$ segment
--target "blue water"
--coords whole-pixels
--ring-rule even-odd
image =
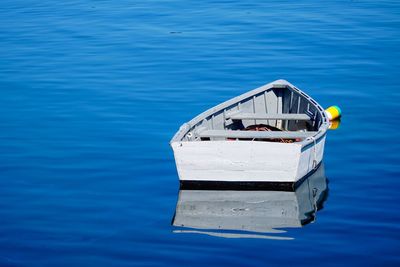
[[[400,3],[396,1],[357,0],[353,1],[165,1],[18,1],[2,0],[0,8],[0,266],[283,266],[338,265],[361,266],[400,266],[400,171],[399,167],[400,65]],[[329,183],[329,197],[314,223],[286,231],[295,240],[233,239],[195,234],[175,234],[171,221],[175,211],[179,185],[172,151],[167,143],[181,124],[209,107],[278,78],[286,79],[305,91],[325,107],[335,104],[342,108],[343,118],[339,129],[328,133],[325,154],[325,168]]]

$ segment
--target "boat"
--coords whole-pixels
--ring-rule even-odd
[[[231,99],[207,110],[181,126],[170,142],[174,155],[181,188],[220,188],[231,189],[248,187],[253,188],[296,188],[311,172],[317,168],[323,159],[324,147],[329,120],[325,111],[316,101],[292,84],[285,80],[277,80]]]
[[[201,234],[220,237],[234,238],[291,239],[290,228],[299,228],[316,221],[317,212],[323,208],[328,196],[328,184],[323,163],[294,191],[278,191],[214,190],[180,190],[175,212],[172,222],[174,233]]]

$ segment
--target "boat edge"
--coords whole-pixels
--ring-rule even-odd
[[[255,182],[237,181],[210,181],[188,180],[180,180],[180,186],[179,190],[210,190],[233,191],[279,191],[294,192],[306,179],[312,175],[318,170],[322,163],[321,160],[315,168],[298,180],[293,182],[275,182],[259,181]]]

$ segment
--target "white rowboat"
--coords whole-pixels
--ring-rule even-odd
[[[225,187],[229,189],[246,186],[265,187],[285,187],[294,188],[300,184],[308,174],[317,168],[323,158],[324,147],[326,132],[329,126],[329,121],[323,108],[309,96],[285,80],[277,80],[220,104],[202,113],[190,121],[182,125],[170,142],[173,150],[181,186],[186,188],[199,187]]]

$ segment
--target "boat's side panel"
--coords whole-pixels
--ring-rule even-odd
[[[310,172],[319,165],[323,158],[325,139],[326,139],[326,135],[325,135],[319,139],[314,141],[309,145],[307,147],[303,147],[300,158],[298,170],[297,175],[297,179],[300,179]]]
[[[301,145],[297,144],[276,143],[252,141],[213,141],[209,142],[200,141],[196,142],[175,142],[171,144],[173,149],[180,180],[199,181],[222,181],[239,182],[243,181],[250,182],[296,182],[301,151]]]

